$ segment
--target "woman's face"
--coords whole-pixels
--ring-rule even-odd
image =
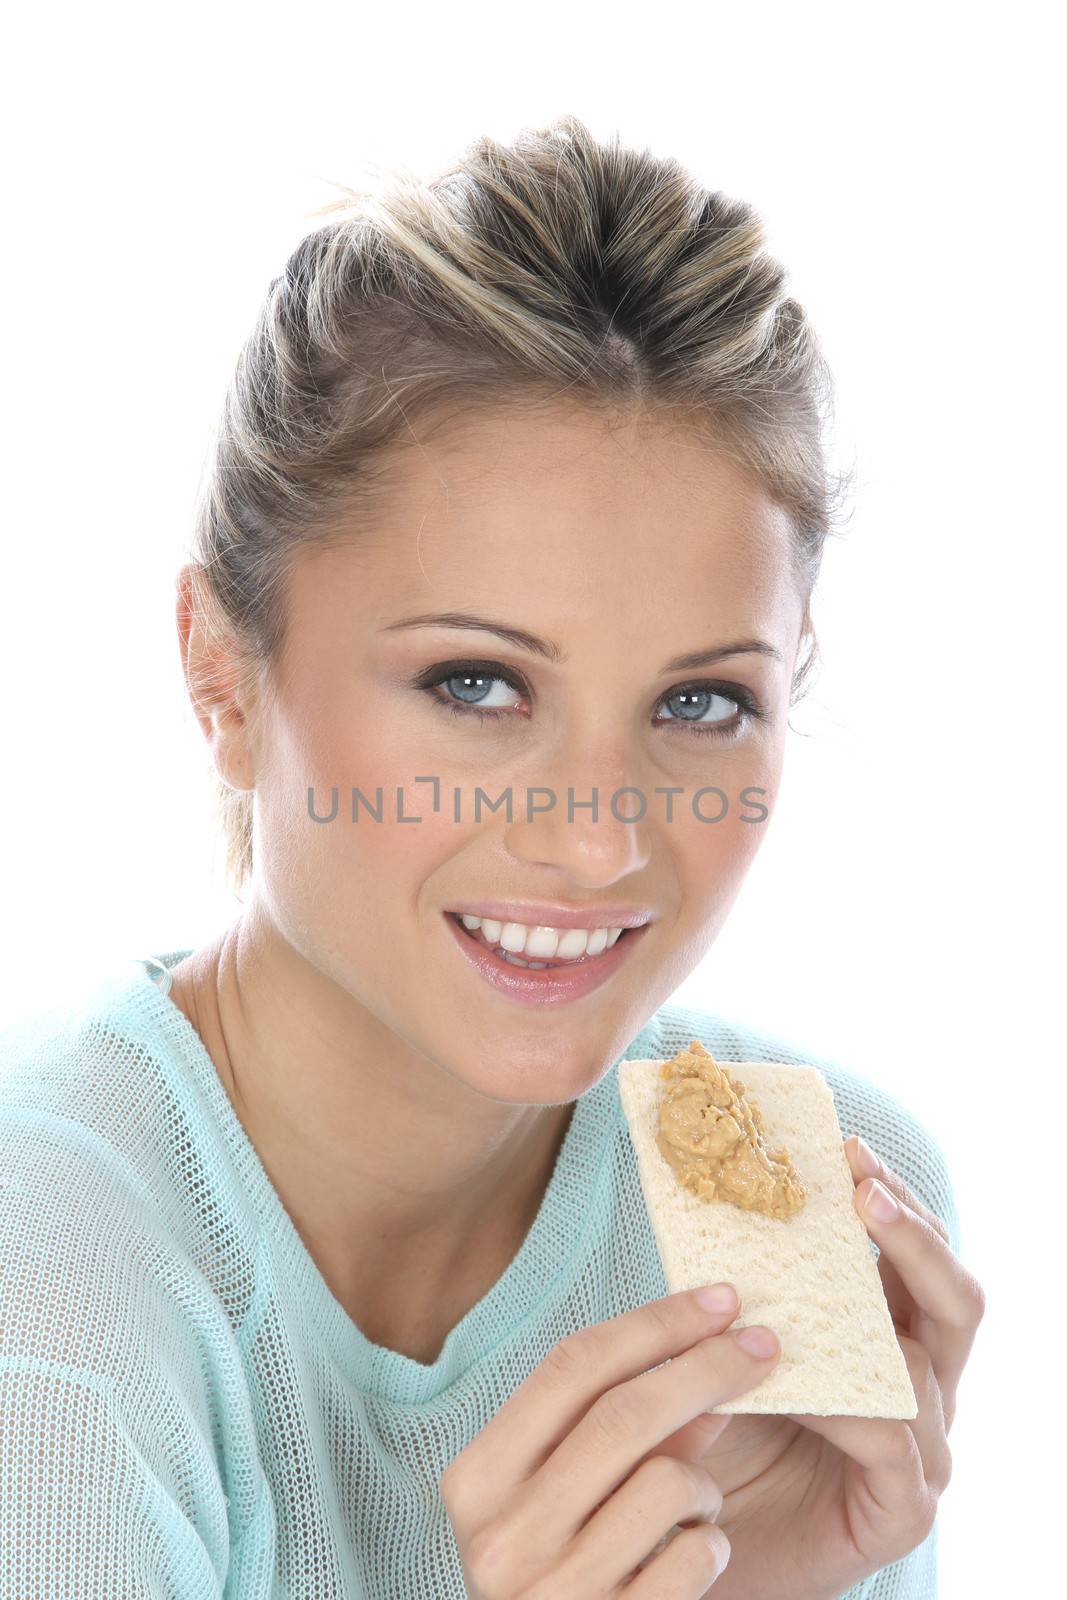
[[[286,635],[255,737],[255,895],[288,945],[401,1042],[476,1090],[502,1101],[559,1103],[585,1092],[710,949],[760,844],[777,794],[803,611],[789,559],[788,519],[723,457],[683,434],[630,421],[611,427],[583,411],[562,409],[539,417],[496,414],[406,451],[389,511],[350,539],[300,551],[286,591]],[[590,925],[618,926],[600,907],[629,906],[651,918],[640,934],[627,933],[603,958],[606,977],[574,994],[575,968],[522,972],[482,949],[493,978],[464,953],[469,936],[449,913],[491,901],[557,903],[587,911]],[[759,641],[765,646],[695,666],[670,666],[678,657]],[[483,620],[484,626],[408,625],[405,619],[447,613]],[[546,642],[536,650],[492,631],[491,622]],[[352,789],[363,793],[353,822]]]

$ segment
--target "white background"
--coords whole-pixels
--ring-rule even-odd
[[[236,911],[223,883],[203,742],[184,698],[172,618],[172,583],[188,537],[194,487],[222,389],[265,289],[335,181],[358,185],[373,162],[432,167],[484,131],[503,137],[572,110],[596,131],[680,157],[705,183],[753,201],[815,322],[837,379],[839,458],[860,468],[852,522],[827,553],[815,611],[825,663],[806,704],[793,715],[784,791],[766,842],[715,951],[677,996],[778,1032],[878,1079],[914,1109],[943,1144],[963,1217],[963,1257],[989,1296],[951,1435],[955,1475],[939,1511],[943,1597],[1044,1593],[1065,1415],[1048,1401],[1062,1381],[1058,1206],[1063,1191],[1062,862],[1055,823],[1062,756],[1063,460],[1062,132],[1050,7],[910,6],[455,7],[384,23],[360,7],[61,7],[14,24],[3,109],[6,445],[3,566],[0,1023],[51,1000],[72,975],[130,955],[196,945]]]

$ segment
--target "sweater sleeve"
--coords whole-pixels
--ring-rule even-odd
[[[92,1374],[4,1356],[0,1366],[0,1600],[58,1600],[59,1596],[94,1600],[221,1600],[224,1589],[207,1551],[160,1472],[160,1446],[144,1440],[119,1391],[100,1384]]]
[[[229,1549],[226,1502],[212,1444],[211,1422],[194,1330],[184,1306],[180,1265],[162,1217],[121,1157],[90,1129],[50,1112],[7,1105],[0,1107],[0,1600],[222,1600]]]

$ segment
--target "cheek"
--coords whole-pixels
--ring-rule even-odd
[[[709,790],[695,801],[700,818],[694,814],[693,791],[680,798],[673,822],[664,829],[684,896],[700,922],[702,935],[718,933],[770,826],[777,790],[777,774],[765,769],[760,772],[749,771],[740,782],[720,781],[719,793]]]
[[[382,837],[386,819],[397,814],[396,788],[403,784],[410,793],[412,777],[422,770],[401,729],[364,708],[374,706],[368,694],[339,695],[325,675],[291,679],[285,703],[276,708],[262,742],[264,751],[257,767],[257,801],[262,803],[264,820],[286,835],[287,847],[299,853],[304,841],[317,852],[325,835],[336,848],[334,837],[342,828],[354,833],[365,825]],[[309,790],[313,791],[312,807],[318,817],[337,816],[332,823],[315,824],[309,816]],[[358,809],[359,823],[353,824],[353,788],[363,793]],[[373,812],[381,810],[383,823],[374,823]]]
[[[465,829],[452,821],[452,787],[410,720],[355,715],[350,705],[340,706],[310,687],[276,715],[267,740],[267,756],[256,773],[257,857],[276,895],[291,905],[312,908],[317,924],[352,927],[352,906],[360,906],[389,922],[416,906],[420,881],[455,848]]]

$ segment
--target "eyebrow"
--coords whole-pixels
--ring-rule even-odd
[[[520,649],[558,665],[566,661],[566,655],[555,642],[543,639],[523,629],[459,612],[447,612],[439,614],[421,614],[400,619],[386,625],[380,631],[391,631],[421,627],[440,627],[491,632]],[[780,651],[768,642],[756,638],[695,651],[673,658],[664,665],[663,672],[693,670],[732,656],[751,653],[766,655],[780,662],[784,659]]]

